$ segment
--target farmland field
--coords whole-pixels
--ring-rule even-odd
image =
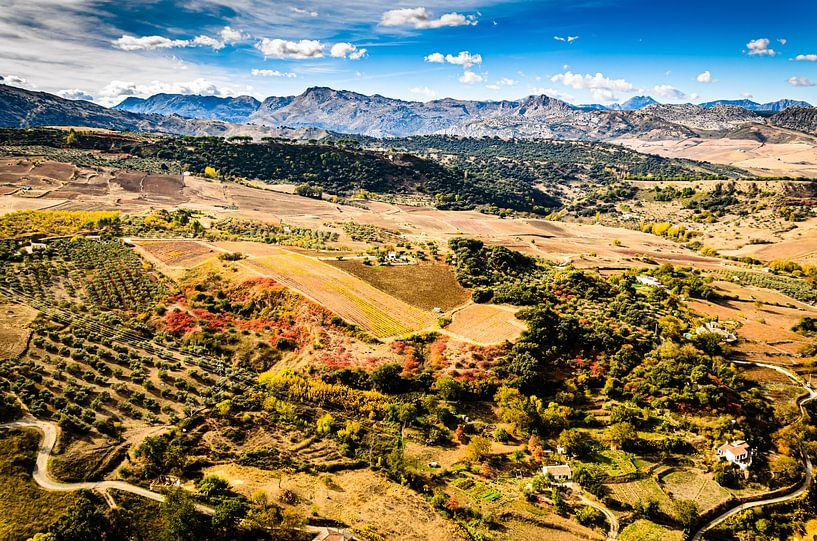
[[[430,326],[434,320],[434,315],[414,307],[377,289],[360,279],[314,258],[281,249],[278,254],[250,259],[241,264],[254,270],[259,274],[271,278],[301,293],[345,319],[382,338],[413,332]]]
[[[670,473],[663,478],[665,486],[676,500],[682,499],[695,501],[702,513],[732,498],[730,492],[715,482],[711,475],[698,471],[685,470]]]
[[[643,519],[639,519],[624,528],[620,533],[618,538],[622,541],[681,541],[683,538],[683,532],[676,530],[670,530],[665,527]]]
[[[200,263],[213,255],[214,251],[213,249],[201,243],[194,241],[169,241],[142,241],[139,244],[145,251],[159,260],[165,265],[172,267],[189,267]]]
[[[651,499],[657,501],[661,510],[671,516],[672,514],[672,502],[653,478],[646,478],[640,480],[624,483],[612,483],[605,485],[610,489],[611,497],[618,501],[632,505]]]
[[[368,266],[357,260],[328,260],[327,262],[366,281],[377,288],[417,307],[428,310],[438,307],[445,312],[466,303],[469,297],[468,292],[457,283],[454,273],[446,266],[435,264],[428,264],[393,266]]]
[[[524,328],[524,324],[515,318],[513,309],[495,305],[472,304],[456,312],[453,316],[453,322],[445,329],[449,333],[480,345],[488,345],[516,339]]]

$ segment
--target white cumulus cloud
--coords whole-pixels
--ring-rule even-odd
[[[123,35],[113,42],[114,46],[120,49],[128,51],[161,49],[185,47],[189,46],[189,40],[174,40],[161,36],[156,35],[139,37]]]
[[[599,72],[594,75],[588,74],[575,74],[567,70],[566,72],[552,76],[551,82],[560,82],[577,90],[604,90],[613,92],[618,91],[625,92],[633,90],[633,85],[624,79],[612,79]]]
[[[464,84],[472,84],[479,83],[484,81],[484,77],[478,74],[468,70],[465,70],[463,75],[459,77],[459,81]]]
[[[554,36],[553,39],[559,41],[568,43],[572,43],[574,41],[579,39],[579,36]]]
[[[776,56],[777,52],[773,49],[769,48],[770,42],[769,38],[760,38],[749,41],[746,45],[748,56]]]
[[[385,12],[382,16],[380,24],[386,27],[411,26],[417,29],[422,29],[463,26],[476,25],[478,21],[474,15],[464,15],[459,13],[453,12],[442,15],[438,18],[434,18],[427,8],[423,7],[412,8],[394,9]]]
[[[653,87],[652,92],[654,94],[661,98],[668,100],[683,100],[687,98],[687,95],[683,92],[679,90],[668,84],[663,84],[661,85],[657,85]]]
[[[318,17],[319,13],[318,12],[313,10],[309,10],[297,7],[291,7],[290,9],[295,13],[301,15],[313,17]]]
[[[447,63],[455,65],[461,65],[464,69],[469,69],[475,65],[478,65],[482,63],[482,58],[480,54],[472,54],[467,51],[461,51],[456,55],[448,54],[444,55],[439,52],[432,53],[424,57],[424,61],[432,63]]]
[[[196,37],[191,40],[178,40],[156,35],[139,37],[124,35],[112,42],[115,47],[126,51],[149,50],[194,47],[209,47],[215,50],[223,49],[225,45],[223,41],[207,36],[201,35]]]
[[[13,75],[6,75],[4,76],[0,76],[0,82],[8,85],[19,86],[25,86],[29,84],[27,79],[19,76]]]
[[[91,101],[95,98],[93,96],[82,90],[78,89],[66,89],[64,90],[59,90],[56,94],[61,97],[70,100],[78,100]]]
[[[282,72],[277,70],[263,69],[251,69],[251,75],[257,77],[273,77],[294,78],[298,76],[295,73],[289,72]]]
[[[324,56],[324,51],[325,45],[316,40],[309,40],[303,39],[297,42],[280,39],[274,39],[264,38],[254,46],[266,57],[285,59],[299,59],[320,58]]]
[[[509,78],[501,78],[492,84],[486,85],[486,88],[493,90],[498,90],[504,87],[515,86],[519,82]]]
[[[229,26],[225,26],[220,32],[220,36],[222,41],[227,44],[232,44],[241,41],[247,37],[244,33],[238,30],[234,29]]]
[[[114,80],[100,90],[98,96],[104,98],[110,98],[132,96],[149,96],[160,93],[215,96],[225,95],[225,92],[214,83],[203,78],[199,78],[191,81],[175,82],[153,81],[147,84],[139,84],[133,82]]]
[[[457,55],[447,54],[445,57],[445,61],[450,64],[461,65],[467,69],[482,63],[482,58],[480,54],[472,54],[467,51],[462,51]]]
[[[367,55],[367,49],[363,48],[358,49],[356,46],[350,43],[341,42],[333,45],[330,50],[330,56],[337,58],[348,58],[351,60],[358,60]]]
[[[815,83],[811,81],[811,80],[804,76],[796,77],[798,76],[792,76],[786,81],[791,85],[797,87],[811,87],[815,86]]]
[[[713,79],[711,72],[707,70],[697,75],[696,79],[699,83],[708,84],[717,82],[717,79]]]
[[[794,57],[795,62],[796,61],[804,61],[817,62],[817,54],[800,54]]]
[[[409,89],[410,92],[424,97],[430,100],[437,97],[437,92],[434,90],[426,86],[419,87],[413,87]]]

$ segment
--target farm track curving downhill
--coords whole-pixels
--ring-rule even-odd
[[[61,482],[53,478],[48,471],[48,465],[59,434],[59,427],[54,423],[33,419],[26,419],[18,421],[0,424],[0,428],[20,428],[24,429],[33,428],[40,432],[43,436],[32,474],[34,481],[42,488],[49,491],[63,491],[91,490],[106,494],[110,490],[117,490],[126,492],[159,502],[163,502],[166,498],[162,494],[122,481],[100,481],[69,483]],[[195,509],[204,514],[213,515],[213,508],[198,504]]]
[[[717,527],[733,516],[746,510],[758,507],[786,502],[797,498],[804,494],[810,487],[813,481],[813,466],[808,454],[803,453],[803,463],[805,471],[805,479],[796,489],[785,495],[742,503],[727,510],[717,516],[698,529],[690,539],[694,541],[701,541],[705,533]],[[805,404],[817,398],[817,392],[798,378],[793,372],[783,367],[766,363],[747,361],[732,361],[736,364],[751,365],[774,370],[786,376],[806,390],[808,395],[802,398],[798,399],[797,403],[803,417],[807,415]]]

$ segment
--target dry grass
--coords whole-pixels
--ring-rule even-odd
[[[33,468],[34,460],[40,437],[36,431],[4,430],[0,431],[0,518],[0,539],[9,541],[18,540],[23,541],[38,532],[44,531],[60,517],[75,499],[74,493],[48,492],[41,489],[35,484],[30,475]]]
[[[729,500],[733,497],[730,492],[716,483],[711,475],[698,470],[683,470],[668,474],[663,479],[664,485],[670,492],[674,500],[691,500],[696,502],[700,510],[704,512],[715,507],[721,503]]]
[[[305,514],[310,515],[314,513],[318,516],[342,522],[356,529],[368,526],[387,539],[406,539],[436,541],[458,538],[453,526],[431,507],[422,496],[373,472],[366,470],[344,472],[328,475],[316,476],[300,473],[292,475],[286,473],[280,480],[277,474],[255,468],[227,464],[207,468],[204,474],[213,474],[221,476],[228,480],[236,491],[249,496],[258,489],[264,491],[272,501],[277,501],[282,489],[290,490],[298,495],[300,501],[297,505]]]
[[[450,267],[438,264],[428,264],[393,266],[366,266],[359,260],[327,260],[328,263],[362,279],[379,289],[414,306],[427,310],[438,307],[446,312],[461,305],[469,300],[469,292],[460,286],[456,279],[454,272]]]
[[[25,349],[30,333],[28,326],[37,314],[36,310],[24,305],[14,304],[0,304],[0,359],[5,359],[14,357],[22,353]]]
[[[626,527],[620,533],[618,539],[621,541],[682,541],[684,538],[683,532],[678,530],[671,530],[665,527],[640,518]]]
[[[457,338],[480,345],[490,345],[502,343],[506,340],[512,341],[519,337],[521,331],[525,329],[525,325],[514,316],[515,309],[496,305],[482,304],[471,304],[455,313],[451,324],[446,327],[445,331]]]
[[[272,278],[332,311],[344,319],[382,338],[413,332],[430,326],[434,320],[433,314],[414,307],[331,265],[310,257],[285,250],[278,250],[278,254],[240,261],[238,265],[254,270],[260,275]]]

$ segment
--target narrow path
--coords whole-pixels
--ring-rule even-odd
[[[705,533],[717,527],[733,516],[746,510],[767,505],[782,503],[795,499],[805,493],[809,488],[813,480],[813,466],[808,454],[804,453],[803,458],[805,469],[805,478],[802,484],[792,492],[781,496],[743,503],[729,509],[718,515],[703,526],[691,537],[691,541],[700,541]],[[805,403],[817,399],[817,392],[806,384],[795,374],[786,368],[766,363],[747,361],[731,361],[736,364],[751,365],[774,370],[786,376],[806,390],[809,395],[797,401],[802,416],[806,416]]]
[[[617,538],[619,530],[619,521],[615,514],[609,509],[600,503],[590,499],[580,493],[578,495],[579,500],[584,504],[593,508],[603,513],[609,526],[607,537],[608,541],[613,541]]]
[[[161,502],[165,501],[165,496],[156,492],[121,481],[105,481],[66,483],[54,479],[48,472],[48,463],[56,443],[60,428],[54,423],[33,419],[28,419],[8,423],[0,425],[0,428],[33,428],[39,431],[43,436],[32,475],[35,482],[44,489],[50,491],[75,491],[85,489],[100,492],[104,495],[109,489],[118,490],[131,493],[154,501]],[[212,515],[214,511],[209,507],[197,504],[196,509],[203,514]]]

